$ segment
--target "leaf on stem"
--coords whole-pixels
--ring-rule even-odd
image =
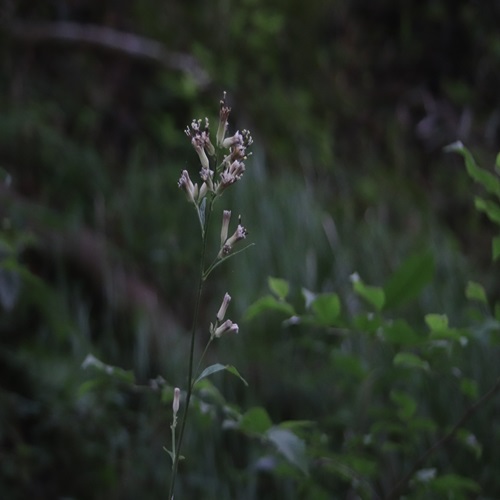
[[[223,365],[219,363],[216,363],[204,369],[203,371],[195,381],[193,386],[200,381],[205,378],[215,373],[222,371],[227,371],[232,374],[239,378],[247,387],[248,385],[247,381],[243,378],[235,367],[231,365]]]

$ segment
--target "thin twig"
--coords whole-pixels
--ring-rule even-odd
[[[205,88],[211,80],[207,72],[192,55],[180,52],[168,50],[163,44],[157,41],[131,33],[119,31],[108,27],[91,24],[83,24],[63,21],[55,22],[32,22],[17,20],[13,20],[5,25],[5,29],[13,39],[29,43],[44,43],[53,42],[78,44],[116,52],[131,58],[159,64],[170,69],[178,70],[190,75],[199,87]]]
[[[398,499],[414,474],[422,467],[430,456],[440,448],[444,446],[450,441],[451,441],[457,432],[463,425],[470,418],[486,403],[500,391],[500,378],[498,378],[494,385],[475,403],[466,410],[457,422],[446,435],[436,442],[421,455],[413,465],[408,473],[400,479],[385,498],[387,500],[394,500]]]

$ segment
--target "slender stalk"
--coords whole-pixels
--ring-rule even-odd
[[[193,386],[193,375],[194,357],[196,330],[198,325],[199,313],[204,282],[205,281],[204,272],[206,254],[207,238],[207,231],[213,206],[213,198],[208,204],[208,208],[206,212],[204,228],[202,226],[202,249],[200,259],[200,270],[198,287],[195,305],[191,334],[190,348],[189,357],[188,374],[187,393],[177,443],[177,448],[173,450],[174,454],[174,459],[172,469],[172,474],[170,483],[168,499],[173,500],[174,494],[175,481],[177,473],[180,454],[188,413]]]

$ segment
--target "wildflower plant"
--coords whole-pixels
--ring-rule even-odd
[[[230,233],[231,219],[231,210],[223,210],[220,234],[220,244],[218,250],[213,252],[214,257],[210,261],[208,248],[210,220],[216,202],[228,188],[243,178],[245,163],[248,157],[247,149],[251,146],[253,140],[248,130],[237,131],[233,136],[227,136],[229,115],[232,109],[226,104],[226,93],[224,92],[220,105],[219,121],[214,144],[211,139],[209,119],[194,119],[185,131],[198,156],[201,167],[198,182],[193,182],[188,171],[183,169],[177,185],[185,192],[187,200],[195,208],[200,225],[201,235],[201,251],[198,286],[194,306],[188,361],[187,386],[184,392],[183,404],[181,404],[181,390],[176,387],[174,391],[172,427],[172,450],[167,450],[172,460],[172,469],[168,499],[173,499],[175,483],[182,444],[192,393],[197,382],[209,375],[222,370],[227,370],[244,380],[233,366],[217,364],[208,367],[200,372],[205,354],[213,341],[227,334],[238,333],[239,325],[225,317],[232,297],[227,292],[223,297],[221,305],[208,329],[206,346],[195,368],[195,346],[198,327],[200,305],[204,284],[215,268],[251,245],[235,250],[249,233],[242,224],[240,215],[235,231]],[[180,420],[177,412],[184,406]],[[178,435],[177,430],[178,418],[180,423]]]

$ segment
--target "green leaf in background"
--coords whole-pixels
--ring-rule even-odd
[[[489,192],[500,198],[500,181],[497,176],[477,166],[477,165],[471,153],[464,146],[460,140],[444,148],[446,152],[457,152],[463,156],[465,160],[466,169],[471,178],[482,185]]]
[[[390,393],[390,399],[399,407],[398,412],[398,416],[403,420],[408,420],[414,415],[417,408],[417,404],[415,400],[405,392],[397,390],[392,390]]]
[[[470,300],[475,300],[487,304],[487,299],[486,294],[484,288],[481,284],[475,282],[469,281],[467,285],[465,293],[466,297]]]
[[[431,331],[440,332],[448,329],[448,319],[447,315],[433,314],[427,314],[425,317],[425,321]]]
[[[406,321],[402,319],[397,319],[382,326],[384,340],[389,342],[406,346],[415,346],[421,343],[422,341],[421,337],[414,331]]]
[[[467,449],[472,452],[477,460],[481,459],[482,451],[482,446],[474,434],[465,429],[461,428],[456,432],[455,439],[460,443]]]
[[[486,200],[480,197],[476,197],[474,201],[475,201],[475,207],[478,211],[483,213],[493,222],[500,225],[500,206],[495,202],[490,200]]]
[[[500,237],[494,237],[492,241],[492,255],[493,261],[496,261],[500,256]]]
[[[241,431],[251,434],[255,434],[262,435],[268,431],[272,426],[272,422],[267,412],[264,408],[260,407],[255,407],[250,409],[244,414],[239,422],[238,427]]]
[[[460,389],[462,393],[466,396],[471,399],[476,399],[478,396],[479,391],[478,390],[478,386],[477,382],[473,379],[467,378],[463,378],[460,382]]]
[[[294,309],[292,305],[286,302],[280,301],[270,294],[266,296],[262,297],[255,302],[249,306],[245,314],[245,320],[249,320],[267,311],[271,310],[280,312],[289,317],[296,314]]]
[[[285,280],[279,278],[269,277],[268,280],[268,285],[270,289],[280,300],[284,300],[288,296],[289,290],[289,283]]]
[[[317,296],[311,304],[311,306],[318,324],[325,326],[333,326],[339,315],[341,310],[340,300],[337,294],[333,293],[323,294]]]
[[[416,368],[421,369],[425,371],[429,371],[429,363],[421,358],[417,355],[413,353],[405,352],[401,352],[396,354],[393,360],[393,365],[408,368]]]
[[[385,298],[385,309],[398,306],[417,297],[425,285],[429,283],[433,278],[435,267],[433,255],[428,251],[424,251],[413,255],[406,259],[400,267],[394,272],[384,288]]]
[[[199,376],[194,383],[195,384],[207,377],[211,375],[224,370],[229,372],[237,377],[248,387],[248,382],[240,375],[238,371],[234,366],[230,365],[223,365],[219,363],[216,363],[204,369],[202,373]]]
[[[94,368],[101,372],[111,376],[119,380],[128,384],[135,384],[135,376],[133,371],[124,370],[122,368],[106,364],[101,361],[91,354],[88,354],[85,359],[82,363],[82,368],[86,369],[90,367]]]
[[[353,288],[355,292],[373,306],[378,311],[382,310],[385,302],[385,294],[383,289],[379,287],[370,286],[364,284],[358,274],[356,272],[350,277],[353,284]]]
[[[274,426],[269,429],[266,434],[267,438],[275,445],[277,449],[287,460],[289,462],[301,470],[304,474],[308,475],[308,467],[306,453],[306,448],[305,444],[302,440],[289,430]]]
[[[474,480],[455,474],[445,474],[447,475],[440,476],[429,482],[431,488],[443,496],[439,498],[471,498],[465,495],[454,496],[459,493],[472,492],[480,492],[480,487]]]

